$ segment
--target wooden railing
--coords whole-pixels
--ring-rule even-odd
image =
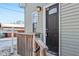
[[[33,35],[32,34],[28,34],[20,33],[18,34],[17,35],[17,53],[23,56],[32,56],[33,55],[32,50],[33,46],[32,48],[33,42]]]
[[[38,56],[46,56],[47,54],[47,49],[48,49],[46,45],[44,44],[40,38],[36,38],[34,34],[33,39],[33,46],[34,50],[33,51],[33,55]]]
[[[28,34],[21,33],[17,34],[17,52],[19,55],[26,56],[46,56],[47,54],[47,46],[42,42],[40,38],[36,38],[35,35],[36,34]]]

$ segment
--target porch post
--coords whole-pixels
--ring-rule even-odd
[[[27,7],[27,4],[25,4],[24,13],[25,26],[25,32],[28,33],[32,33],[33,32],[32,29],[32,12],[29,5]]]

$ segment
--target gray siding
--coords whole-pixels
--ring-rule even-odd
[[[78,55],[79,57],[79,4],[75,3],[77,4],[74,3],[72,4],[68,3],[65,3],[67,4],[60,4],[60,36],[61,40],[60,38],[61,42],[61,45],[60,43],[61,47],[61,55],[64,55],[71,56],[69,55],[73,56],[77,55],[76,56]]]
[[[26,33],[30,33],[33,32],[32,25],[32,13],[36,11],[36,7],[39,6],[43,7],[44,6],[48,4],[46,3],[27,3],[25,7],[26,7],[25,10],[25,31]],[[39,14],[39,19],[37,25],[37,30],[35,30],[39,33],[43,33],[43,9]]]

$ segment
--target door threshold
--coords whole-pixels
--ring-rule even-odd
[[[57,56],[59,55],[55,52],[48,50],[48,54],[49,53],[52,55]]]

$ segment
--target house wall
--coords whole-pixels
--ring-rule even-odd
[[[36,12],[36,7],[39,6],[43,7],[44,6],[48,4],[46,3],[27,3],[25,7],[25,32],[28,33],[32,33],[33,32],[32,23],[32,14],[35,10]],[[37,30],[35,30],[39,33],[43,33],[43,9],[40,13],[39,11],[39,17],[37,25]]]
[[[63,3],[65,4],[60,4],[60,54],[64,56],[65,55],[70,56],[71,55],[75,55],[73,56],[78,55],[79,55],[79,4],[76,3],[75,5],[75,3],[71,4],[67,3]],[[32,12],[36,11],[36,6],[42,6],[43,8],[44,5],[48,5],[46,4],[42,4],[38,3],[40,4],[36,4],[30,3],[32,4],[26,4],[25,13],[25,32],[27,33],[31,33],[32,31]],[[41,11],[39,15],[39,19],[40,18],[38,21],[37,28],[37,32],[43,33],[43,13],[45,12]]]
[[[67,3],[63,3],[65,4],[60,4],[60,43],[61,53],[60,51],[61,55],[71,56],[69,55],[74,56],[76,55],[77,56],[78,55],[79,57],[79,3],[72,3],[74,4]]]

